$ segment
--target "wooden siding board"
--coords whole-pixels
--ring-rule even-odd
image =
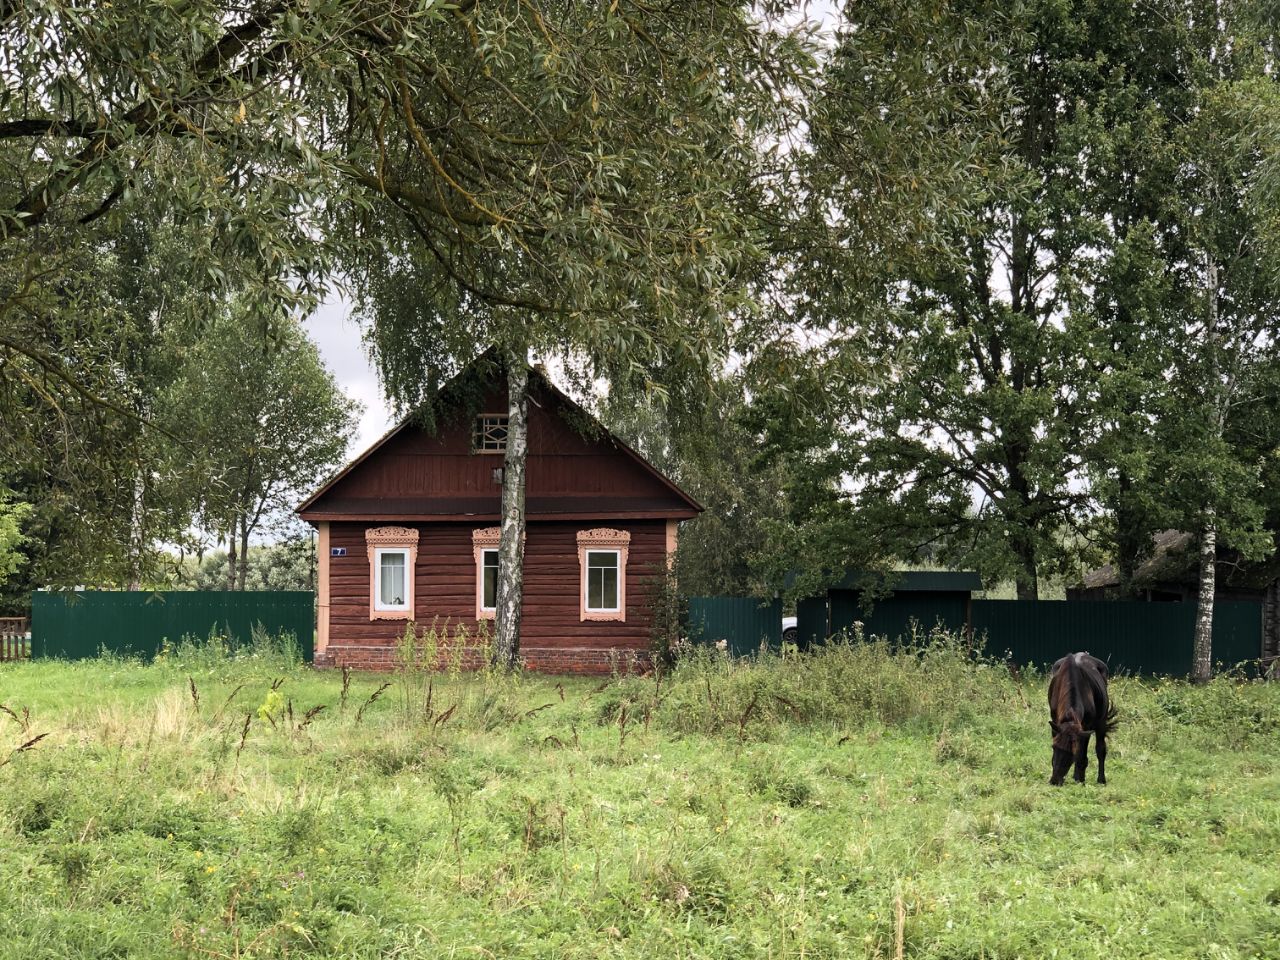
[[[627,573],[627,619],[624,623],[580,621],[577,534],[584,524],[554,521],[529,523],[526,546],[524,618],[522,624],[522,646],[533,650],[615,650],[623,653],[648,651],[649,641],[648,580],[665,560],[666,522],[657,520],[612,524],[631,533]],[[479,626],[474,618],[474,561],[470,533],[482,524],[451,522],[412,524],[420,533],[418,561],[415,568],[415,617],[420,627],[437,622],[462,623],[473,631]],[[342,521],[330,525],[330,545],[347,548],[347,556],[332,558],[330,584],[330,645],[336,650],[352,646],[373,649],[390,648],[403,633],[406,621],[368,620],[369,568],[364,533],[373,523]]]
[[[493,468],[501,466],[501,456],[471,453],[471,418],[464,417],[458,422],[443,424],[434,435],[413,424],[405,424],[364,459],[358,460],[300,511],[305,518],[337,520],[344,515],[358,514],[386,519],[392,516],[496,514],[500,489],[493,479]],[[698,507],[671,487],[633,453],[602,431],[580,433],[561,416],[562,401],[544,388],[538,402],[530,406],[527,478],[531,515],[540,512],[538,500],[548,499],[547,514],[599,511],[603,515],[630,509],[661,515],[691,515]],[[483,409],[505,410],[505,390],[494,390],[484,401]]]

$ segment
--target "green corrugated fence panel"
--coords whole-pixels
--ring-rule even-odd
[[[728,651],[735,656],[743,656],[758,652],[763,642],[774,650],[779,650],[781,643],[782,604],[780,599],[764,602],[753,598],[727,597],[690,597],[688,605],[689,635],[694,642],[712,644],[725,639],[728,643]]]
[[[860,591],[832,590],[830,594],[830,630],[832,634],[847,632],[852,637],[855,623],[862,623],[863,637],[881,637],[894,641],[912,638],[913,634],[925,635],[937,626],[955,632],[964,629],[966,598],[956,595],[940,595],[902,594],[883,598],[873,603],[869,612],[862,605]]]
[[[1247,661],[1257,661],[1262,655],[1263,610],[1261,602],[1243,601],[1217,601],[1214,606],[1213,643],[1213,657],[1215,661],[1230,666]]]
[[[1037,601],[979,600],[972,603],[972,624],[975,636],[985,639],[987,654],[1007,657],[1018,664],[1048,664],[1071,651],[1086,650],[1108,663],[1113,671],[1152,674],[1185,675],[1190,672],[1196,603],[1125,601]],[[1221,601],[1215,604],[1213,657],[1216,662],[1232,665],[1261,656],[1261,603],[1243,601]]]
[[[77,659],[94,658],[102,651],[153,657],[165,640],[176,643],[186,635],[204,639],[214,630],[247,645],[256,624],[271,634],[293,633],[306,661],[312,658],[314,635],[314,595],[308,591],[173,591],[158,592],[84,591],[75,593],[37,592],[32,595],[32,656]]]
[[[820,597],[800,599],[797,603],[797,645],[803,650],[825,642],[828,632],[828,599],[824,596]]]

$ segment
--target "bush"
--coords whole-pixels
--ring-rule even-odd
[[[952,718],[964,718],[1002,707],[1013,695],[1005,666],[977,657],[968,641],[937,631],[916,644],[896,647],[882,640],[837,639],[806,654],[782,657],[766,652],[753,658],[734,660],[708,648],[698,648],[680,662],[666,683],[656,715],[660,722],[681,732],[719,733],[726,731],[760,736],[781,722],[853,727],[872,722],[895,724],[918,722],[934,728]],[[602,720],[615,715],[621,700],[641,704],[649,701],[643,681],[627,681],[615,691]]]

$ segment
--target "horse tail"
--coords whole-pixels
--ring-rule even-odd
[[[1104,720],[1103,731],[1104,735],[1112,733],[1119,726],[1118,711],[1114,702],[1109,700],[1106,715]]]

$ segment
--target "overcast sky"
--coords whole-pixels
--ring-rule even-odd
[[[348,452],[351,457],[367,448],[393,425],[393,414],[385,401],[383,392],[363,342],[360,327],[351,316],[351,304],[334,294],[304,324],[309,335],[316,344],[326,365],[333,373],[344,392],[363,406],[357,434]]]

